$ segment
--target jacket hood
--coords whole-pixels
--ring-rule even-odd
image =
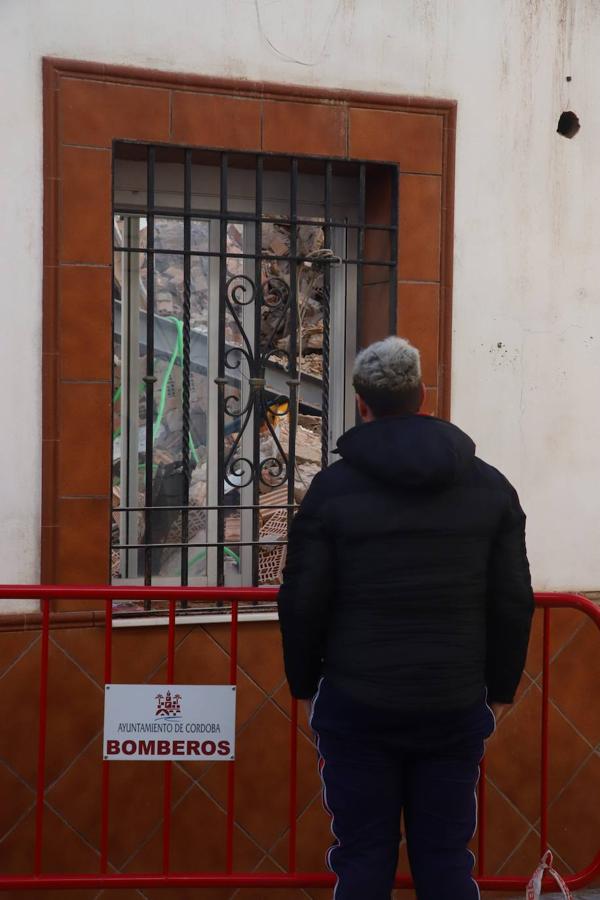
[[[453,424],[434,417],[421,415],[387,417],[356,426],[348,431],[338,439],[337,449],[342,458],[352,466],[379,480],[399,486],[441,488],[455,482],[475,456],[475,445],[471,438]]]

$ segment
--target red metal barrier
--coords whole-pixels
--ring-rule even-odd
[[[176,603],[183,600],[212,603],[217,600],[231,605],[230,683],[235,686],[237,674],[238,603],[245,601],[273,603],[277,589],[227,588],[96,586],[0,586],[0,599],[35,599],[41,602],[41,643],[39,731],[34,860],[34,873],[14,876],[0,875],[0,890],[50,889],[196,888],[222,887],[289,888],[333,886],[334,878],[331,874],[298,872],[296,864],[296,845],[297,703],[293,701],[290,728],[289,853],[287,874],[233,873],[233,846],[235,790],[235,761],[223,763],[228,766],[226,849],[226,871],[221,873],[175,873],[170,871],[171,813],[171,762],[164,763],[162,870],[154,874],[111,874],[108,870],[108,845],[110,762],[102,760],[101,839],[99,873],[46,875],[42,873],[43,819],[45,792],[45,755],[46,751],[48,660],[51,601],[56,599],[101,600],[105,601],[105,641],[104,682],[110,684],[112,673],[112,600],[167,600],[169,604],[167,639],[167,682],[174,683]],[[536,595],[536,605],[543,609],[543,643],[540,802],[540,858],[547,847],[548,823],[548,782],[549,762],[548,719],[551,610],[558,608],[574,608],[588,616],[600,628],[600,608],[583,596],[566,593],[542,593]],[[478,884],[485,890],[523,890],[527,884],[527,877],[485,875],[485,842],[487,826],[485,780],[482,776],[479,789]],[[600,849],[594,860],[586,869],[564,878],[571,890],[583,887],[600,873]],[[397,887],[411,887],[410,877],[404,876],[397,879]]]

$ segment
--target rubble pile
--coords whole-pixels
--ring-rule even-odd
[[[266,543],[259,551],[260,583],[278,583],[285,556],[282,545],[272,545],[275,536],[286,538],[288,521],[288,494],[280,447],[288,455],[290,411],[282,405],[270,421],[272,432],[265,421],[260,428],[260,461],[273,460],[263,467],[260,483],[260,539]],[[173,360],[155,357],[154,452],[154,506],[176,506],[182,502],[182,370],[180,356]],[[282,282],[290,288],[290,226],[276,222],[262,224],[262,252],[269,257],[262,262],[260,353],[269,355],[269,364],[289,372],[291,305]],[[301,376],[323,380],[323,269],[309,260],[297,264],[298,369]],[[190,506],[203,507],[207,502],[208,385],[206,375],[192,370],[190,388]],[[167,252],[155,254],[154,273],[155,315],[183,321],[183,256]],[[296,438],[296,460],[294,478],[294,500],[299,503],[321,465],[321,417],[300,415]],[[193,256],[191,264],[191,331],[208,336],[209,302],[210,256]],[[241,491],[226,483],[226,504],[232,508],[225,514],[226,571],[235,572],[239,556]],[[155,218],[154,248],[180,251],[184,245],[182,219]],[[176,543],[181,540],[181,515],[175,511],[154,511],[152,542]],[[324,229],[317,223],[297,227],[297,255],[307,257],[323,248]],[[138,506],[144,505],[145,389],[140,385],[138,410],[139,454]],[[180,548],[155,551],[154,572],[163,576],[180,577],[181,553]],[[188,542],[201,544],[207,540],[207,513],[202,509],[189,512]],[[120,497],[120,403],[114,402],[115,503]],[[209,223],[201,220],[191,222],[191,249],[201,252],[209,250]],[[245,253],[243,224],[228,224],[227,253]],[[229,295],[241,320],[246,314],[246,302],[252,311],[251,285],[240,278],[241,293]],[[243,336],[232,313],[226,312],[226,341],[229,346],[244,348]],[[189,578],[202,575],[206,569],[206,553],[191,547],[188,554]],[[225,458],[235,442],[244,416],[226,416]],[[146,309],[147,262],[145,253],[140,258],[139,308]],[[245,262],[242,258],[228,257],[228,277],[243,276]],[[229,385],[226,390],[231,410],[241,406],[238,390]],[[117,344],[114,371],[117,391],[121,376],[120,348]],[[144,543],[144,515],[138,515],[138,543]],[[120,577],[119,552],[113,554],[113,577]],[[115,294],[121,298],[118,264],[115,268]],[[146,247],[146,230],[140,230],[140,247]],[[145,357],[140,357],[140,373],[145,373]],[[113,525],[118,533],[119,518],[116,514]]]

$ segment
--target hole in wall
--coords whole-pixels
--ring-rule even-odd
[[[563,111],[558,119],[557,132],[563,136],[570,139],[576,135],[580,129],[580,122],[578,117],[573,111]]]

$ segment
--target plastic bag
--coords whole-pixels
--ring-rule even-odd
[[[547,850],[528,884],[525,896],[526,900],[540,900],[542,881],[545,875],[552,877],[560,889],[564,900],[574,900],[573,896],[564,881],[558,873],[552,866],[553,858],[551,851]]]

